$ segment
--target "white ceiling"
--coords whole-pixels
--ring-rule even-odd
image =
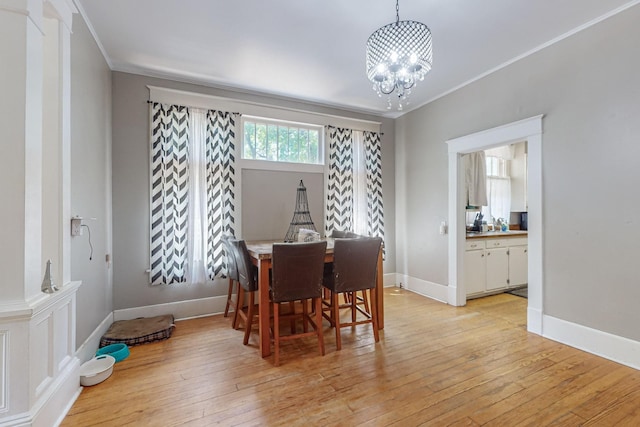
[[[395,20],[395,1],[388,0],[76,0],[111,68],[115,70],[306,100],[351,110],[395,117],[401,113],[387,109],[386,101],[377,97],[365,75],[365,44],[372,31]],[[640,2],[624,0],[405,0],[400,2],[400,19],[421,21],[431,29],[433,40],[433,69],[414,90],[404,112],[417,108],[457,88],[594,22]]]

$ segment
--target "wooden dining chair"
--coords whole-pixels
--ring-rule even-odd
[[[252,263],[244,240],[239,240],[231,239],[230,242],[234,252],[238,274],[239,289],[236,302],[235,315],[233,324],[236,329],[240,319],[244,324],[244,336],[243,343],[247,346],[253,324],[258,322],[257,314],[258,310],[258,306],[255,299],[255,294],[258,290],[257,269]],[[248,292],[249,298],[248,304],[244,306],[245,296]]]
[[[229,280],[227,300],[224,313],[224,317],[228,317],[230,307],[231,308],[235,309],[237,297],[239,290],[239,279],[235,254],[235,250],[232,246],[230,241],[233,237],[225,234],[221,239],[224,249],[226,258],[227,270],[227,276]],[[236,324],[232,323],[232,327],[236,328]],[[235,320],[235,314],[234,316],[234,322]]]
[[[333,268],[330,274],[325,274],[323,285],[330,290],[331,296],[329,304],[330,315],[329,319],[336,331],[336,349],[341,350],[341,328],[351,326],[370,323],[373,328],[375,342],[379,341],[377,318],[376,281],[378,256],[382,245],[382,239],[378,237],[361,237],[352,239],[337,239],[334,243],[334,253]],[[370,297],[369,311],[363,309],[359,304],[355,296],[358,291],[368,292]],[[345,323],[340,320],[340,308],[345,306],[350,309],[351,317],[351,322]],[[339,305],[339,294],[350,293],[352,296],[346,305]],[[358,313],[361,320],[358,320]]]
[[[351,299],[355,298],[357,304],[361,304],[364,305],[364,310],[369,313],[369,303],[366,291],[364,290],[359,294],[356,292],[343,293],[344,303],[340,308],[344,308],[351,304]],[[342,230],[333,230],[330,237],[334,238],[359,238],[366,237],[349,230],[344,231]],[[325,264],[325,275],[331,274],[331,270],[333,267],[332,263]],[[329,298],[325,295],[325,300]]]
[[[280,342],[310,336],[317,336],[319,348],[321,355],[325,354],[322,326],[322,308],[321,304],[324,262],[327,241],[279,244],[273,244],[272,261],[272,277],[270,289],[273,312],[274,364],[279,367],[280,355]],[[301,300],[301,314],[295,311],[285,314],[283,318],[302,317],[303,331],[292,330],[290,335],[280,336],[280,322],[281,318],[280,303],[289,303]],[[312,300],[313,308],[313,318],[308,309],[308,300]],[[314,330],[308,330],[309,323]]]

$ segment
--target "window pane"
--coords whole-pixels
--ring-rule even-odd
[[[250,122],[246,122],[244,128],[244,154],[245,158],[254,159],[256,158],[255,141],[255,124]]]
[[[299,157],[299,161],[303,163],[309,163],[309,140],[308,142],[309,131],[305,129],[299,129],[300,152]]]
[[[309,131],[309,146],[310,152],[309,163],[319,163],[319,131]]]
[[[261,123],[256,123],[256,159],[267,159],[267,148],[266,129],[266,125]]]
[[[299,146],[298,133],[298,129],[290,128],[289,131],[289,139],[288,137],[289,145],[289,161],[294,162],[299,162]]]
[[[268,137],[268,142],[270,150],[270,160],[274,160],[276,161],[280,160],[279,152],[278,135],[278,130],[277,125],[269,124],[267,129]]]
[[[288,136],[288,128],[285,126],[278,126],[278,133],[279,155],[279,161],[289,161]]]

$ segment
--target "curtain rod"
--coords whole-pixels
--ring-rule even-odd
[[[376,132],[368,130],[351,128],[341,128],[336,126],[330,125],[325,125],[329,128],[340,129],[347,129],[355,131],[366,132],[377,133],[381,135],[381,136],[385,134],[382,132]]]
[[[197,109],[202,110],[221,111],[223,110],[209,109],[205,109],[200,107],[196,107],[184,105],[172,104],[170,104],[180,107]],[[164,104],[160,102],[148,100],[145,102],[148,104],[156,103],[160,104]],[[242,116],[242,113],[238,112],[229,112],[227,113],[235,114],[241,116]],[[165,105],[169,105],[167,104],[165,104]]]
[[[206,94],[176,89],[165,88],[151,85],[146,86],[151,91],[156,90],[166,92],[172,92],[180,94],[194,95],[199,97],[224,101],[239,104],[264,108],[268,108],[274,110],[288,111],[298,113],[311,115],[320,117],[333,118],[341,120],[346,120],[354,122],[359,122],[381,126],[383,122],[376,120],[372,120],[348,117],[332,114],[313,111],[312,110],[289,107],[263,102],[235,99],[217,95]],[[361,112],[353,111],[352,113],[368,115],[375,115],[371,112]],[[298,100],[300,103],[311,106],[316,104],[310,104],[306,101],[302,100]],[[339,107],[333,107],[326,105],[319,105],[320,107],[335,108],[341,109]]]
[[[350,128],[342,128],[344,129],[348,129],[356,131],[377,133],[382,136],[385,134],[382,132],[377,132],[369,130]],[[202,110],[203,108],[199,107],[195,107],[184,105],[172,104],[170,105],[175,105],[180,107],[189,108],[194,108]],[[163,103],[155,101],[149,100],[146,101],[147,105],[148,104],[156,103],[163,104]],[[328,125],[323,125],[329,128],[335,128],[335,129],[339,128],[338,126]],[[240,116],[243,116],[243,114],[239,112],[231,112],[231,114],[236,114]],[[211,110],[214,111],[221,111],[219,110]]]

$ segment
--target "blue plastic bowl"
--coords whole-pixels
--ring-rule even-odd
[[[112,344],[101,348],[96,352],[96,356],[105,355],[109,355],[115,358],[116,363],[121,361],[127,358],[130,353],[127,345],[123,343],[115,343],[117,344]]]

